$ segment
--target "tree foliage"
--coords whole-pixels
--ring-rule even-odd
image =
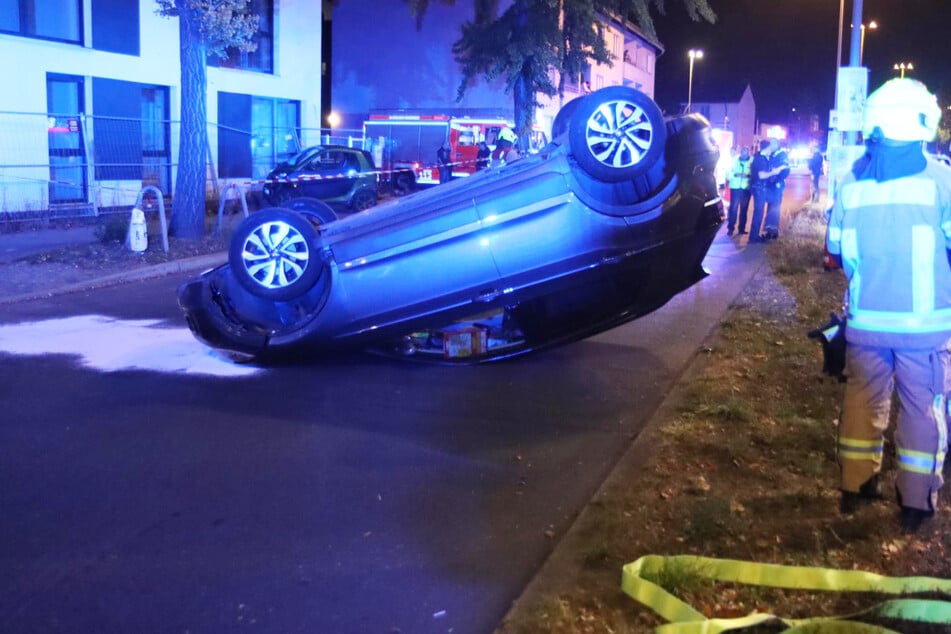
[[[474,0],[475,18],[461,26],[461,37],[453,44],[453,53],[463,75],[458,94],[460,99],[475,79],[481,76],[488,81],[504,77],[507,92],[513,95],[516,126],[523,144],[532,123],[539,93],[550,96],[563,93],[565,78],[578,76],[592,63],[611,64],[615,61],[605,45],[602,16],[616,16],[633,21],[650,39],[657,39],[652,14],[666,14],[665,0],[516,0],[499,15],[499,0]],[[683,4],[691,20],[715,22],[716,16],[706,0],[676,0]],[[420,25],[431,0],[405,0],[411,13]],[[558,70],[558,84],[554,84],[552,69]],[[456,0],[438,0],[452,6]]]
[[[208,153],[207,120],[207,58],[210,53],[224,58],[228,48],[233,47],[243,50],[254,50],[251,39],[258,29],[259,17],[250,12],[250,0],[156,0],[158,5],[157,14],[169,17],[177,17],[179,21],[181,76],[181,109],[178,166],[175,185],[171,231],[178,237],[196,239],[204,235],[206,160]]]

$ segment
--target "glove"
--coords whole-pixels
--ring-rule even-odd
[[[807,336],[811,339],[817,339],[821,343],[823,354],[823,373],[835,378],[841,383],[847,380],[843,373],[846,365],[846,347],[847,343],[845,338],[846,320],[835,313],[830,313],[830,320],[826,324],[808,332]]]

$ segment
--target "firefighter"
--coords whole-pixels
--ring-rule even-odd
[[[935,512],[948,440],[948,396],[951,391],[951,251],[951,169],[926,156],[923,145],[934,138],[941,113],[934,96],[917,80],[902,78],[888,81],[870,95],[865,108],[863,130],[867,150],[837,188],[826,237],[828,251],[843,268],[848,280],[846,340],[848,377],[838,438],[842,514],[852,514],[862,504],[882,497],[880,477],[884,433],[888,425],[894,387],[899,399],[895,438],[898,471],[896,485],[902,531],[915,533]]]
[[[499,133],[496,143],[496,147],[491,154],[491,165],[496,166],[504,165],[507,162],[518,158],[519,154],[515,145],[517,141],[517,135],[509,128],[502,128]]]
[[[437,151],[437,160],[439,172],[439,180],[440,184],[446,183],[452,180],[452,151],[450,142],[446,139]]]

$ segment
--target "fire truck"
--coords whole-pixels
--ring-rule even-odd
[[[437,150],[448,140],[451,150],[452,177],[466,177],[478,170],[477,157],[479,141],[483,141],[493,150],[500,130],[507,127],[514,128],[514,122],[501,116],[494,117],[455,116],[444,114],[410,114],[396,112],[392,113],[371,113],[364,125],[364,148],[371,153],[377,166],[382,172],[381,181],[390,182],[396,189],[406,191],[417,185],[432,185],[440,183],[440,170],[437,160]]]

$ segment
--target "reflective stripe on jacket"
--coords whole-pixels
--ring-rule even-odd
[[[880,182],[869,180],[857,181],[851,171],[844,179],[832,209],[827,235],[827,248],[832,255],[840,255],[849,283],[847,339],[851,342],[867,345],[901,348],[936,348],[946,345],[951,335],[951,271],[946,250],[951,247],[951,170],[929,159],[925,170],[912,176]]]

